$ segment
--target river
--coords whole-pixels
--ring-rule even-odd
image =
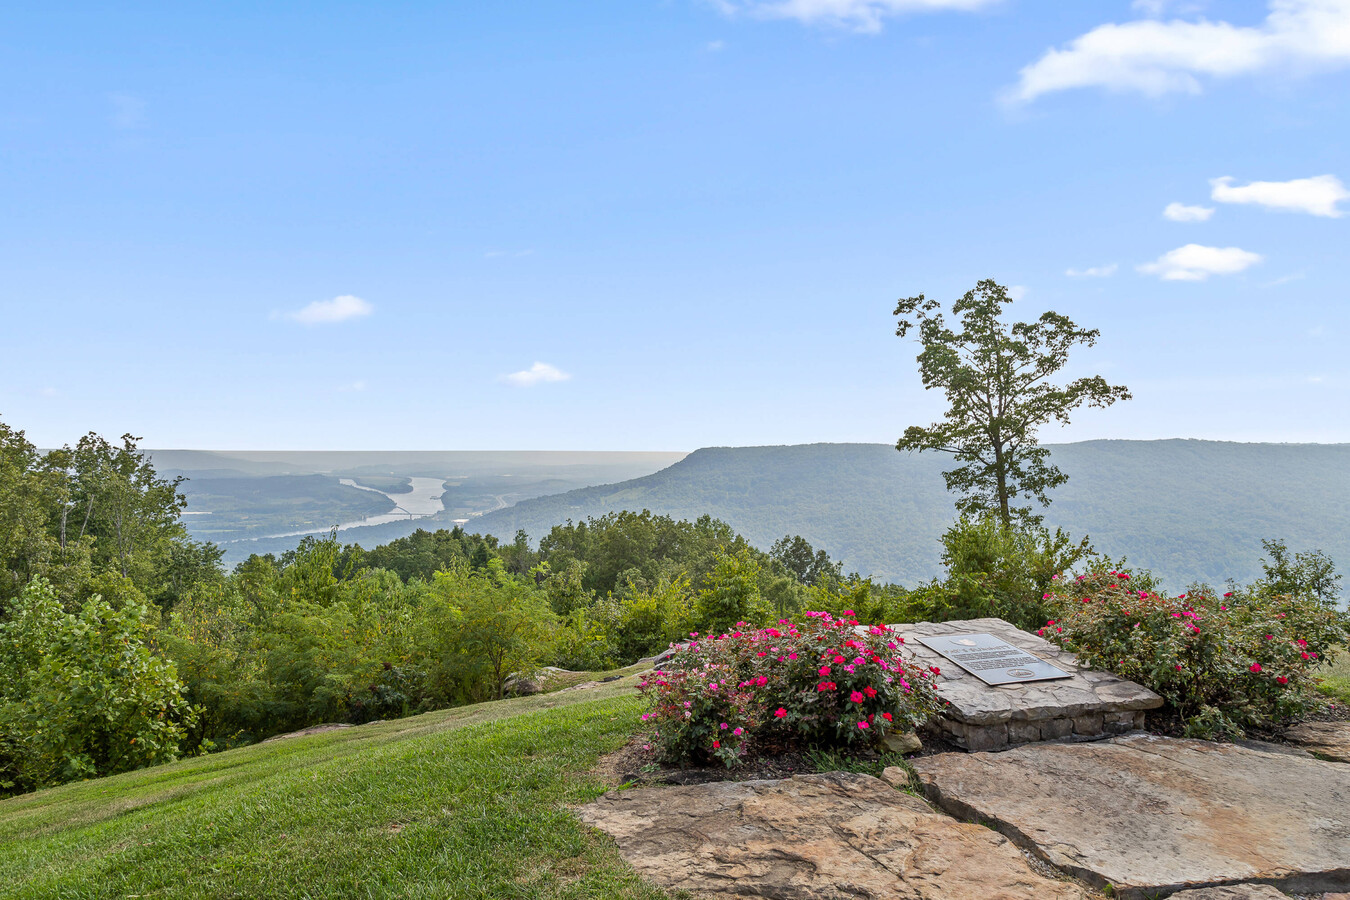
[[[387,513],[338,524],[336,529],[340,532],[355,527],[377,525],[424,518],[441,511],[444,507],[441,497],[444,491],[444,479],[440,478],[414,476],[410,478],[411,492],[394,494],[358,484],[354,480],[346,478],[338,479],[342,485],[381,494],[387,497],[396,504],[395,508]],[[222,542],[226,544],[252,540],[302,536],[329,532],[331,528],[301,530]]]

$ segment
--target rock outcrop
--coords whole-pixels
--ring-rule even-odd
[[[1111,884],[1121,897],[1165,896],[1178,890],[1252,881],[1302,893],[1350,890],[1350,765],[1228,744],[1132,735],[1101,742],[1077,744],[1032,744],[1002,753],[948,753],[915,760],[914,765],[932,801],[959,818],[984,820],[1056,867],[1099,885]]]
[[[767,781],[724,782],[682,787],[661,787],[612,792],[580,809],[580,818],[614,837],[622,854],[644,877],[665,888],[732,896],[801,900],[847,897],[856,900],[1086,900],[1080,886],[1039,875],[1007,839],[988,828],[963,823],[932,811],[922,800],[894,789],[868,775],[833,773]]]
[[[1350,764],[1350,722],[1331,722],[1305,723],[1289,729],[1285,736],[1290,742],[1322,758]]]

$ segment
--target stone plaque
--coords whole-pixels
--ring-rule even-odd
[[[1024,650],[988,633],[917,636],[918,641],[956,664],[989,685],[999,685],[1074,677],[1071,673],[1063,671]]]

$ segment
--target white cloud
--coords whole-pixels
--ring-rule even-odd
[[[1174,202],[1167,205],[1163,212],[1163,217],[1176,222],[1203,222],[1209,220],[1216,209],[1200,206],[1192,206]]]
[[[704,51],[711,53],[719,52],[725,49],[725,42],[722,40],[714,40],[706,43],[704,46]]]
[[[712,0],[714,6],[727,15],[746,14],[759,18],[774,19],[793,19],[810,25],[821,24],[867,33],[876,33],[881,31],[884,18],[909,13],[952,11],[971,11],[994,4],[1000,0]]]
[[[1070,268],[1065,271],[1066,276],[1078,278],[1087,277],[1109,277],[1117,271],[1118,266],[1115,262],[1107,265],[1094,267],[1078,270]]]
[[[1082,87],[1098,87],[1120,91],[1135,91],[1154,96],[1172,92],[1200,93],[1204,78],[1225,78],[1274,70],[1303,71],[1350,66],[1350,0],[1270,0],[1268,16],[1258,26],[1237,26],[1224,21],[1143,19],[1120,24],[1103,24],[1059,48],[1053,48],[1021,70],[1018,84],[1008,94],[1012,101],[1028,102],[1046,93]]]
[[[306,325],[328,324],[337,323],[369,315],[373,312],[373,306],[361,298],[351,295],[342,295],[326,301],[314,301],[297,311],[286,314],[286,317]]]
[[[1027,295],[1029,289],[1023,285],[1010,285],[1007,289],[1007,294],[1014,302],[1019,301]]]
[[[1338,202],[1350,199],[1350,193],[1338,178],[1330,174],[1281,182],[1254,182],[1241,186],[1232,186],[1233,178],[1227,176],[1211,180],[1213,200],[1225,203],[1254,204],[1277,210],[1301,212],[1324,217],[1339,217],[1344,213],[1336,207]]]
[[[1238,273],[1263,260],[1263,256],[1235,247],[1220,248],[1193,244],[1188,244],[1164,254],[1156,261],[1138,266],[1138,271],[1148,274],[1155,274],[1164,280],[1203,281],[1211,275],[1222,275]]]
[[[570,375],[549,364],[541,362],[536,362],[528,369],[502,376],[502,380],[517,387],[530,387],[542,383],[564,381],[570,379]]]

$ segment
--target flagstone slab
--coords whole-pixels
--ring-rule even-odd
[[[986,822],[1053,865],[1100,886],[1112,884],[1121,897],[1163,896],[1182,889],[1261,881],[1287,891],[1306,893],[1350,890],[1350,767],[1317,759],[1234,745],[1138,734],[1093,743],[1028,745],[1002,753],[947,753],[913,761],[930,800],[957,817]]]
[[[1034,634],[1019,629],[998,617],[936,623],[924,622],[889,626],[905,641],[901,652],[920,666],[940,669],[934,684],[938,695],[946,704],[936,723],[947,739],[969,751],[999,750],[1025,743],[1052,740],[1098,740],[1144,728],[1146,711],[1163,705],[1163,699],[1147,688],[1111,674],[1080,666],[1075,655]],[[987,632],[1065,671],[1072,676],[1065,679],[990,686],[935,651],[919,643],[917,637]]]
[[[1082,887],[1038,874],[1010,841],[994,831],[934,812],[921,799],[901,792],[870,776],[839,772],[792,778],[613,791],[578,810],[581,819],[613,836],[623,857],[644,877],[662,887],[711,895],[803,900],[1087,900]]]
[[[1339,762],[1350,763],[1350,722],[1326,722],[1304,723],[1288,730],[1285,734],[1286,739],[1305,750],[1323,758]]]

